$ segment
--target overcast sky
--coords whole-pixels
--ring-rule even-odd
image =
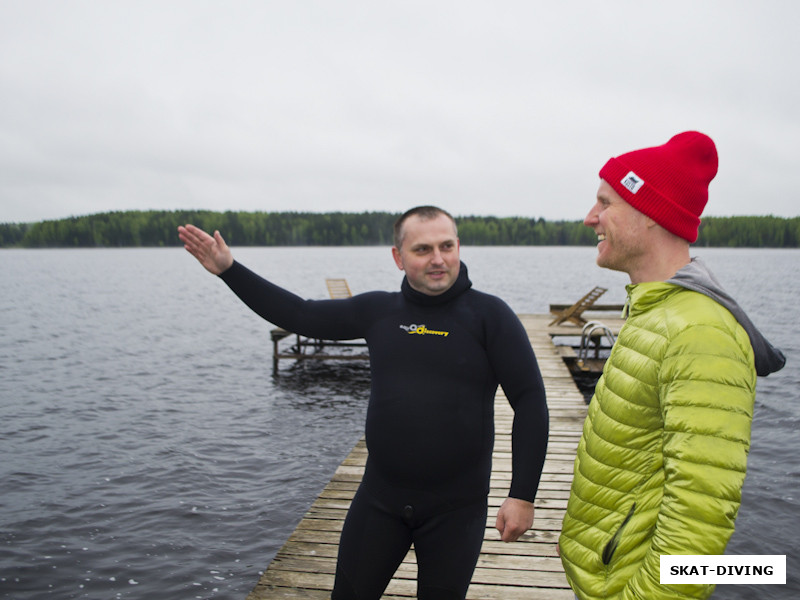
[[[800,2],[789,0],[552,1],[202,0],[0,0],[0,222],[25,222],[118,210],[179,209],[293,211],[401,211],[418,204],[437,204],[456,214],[582,219],[594,200],[600,168],[610,156],[662,143],[680,131],[696,128],[716,140],[721,164],[705,215],[799,215],[800,181]]]

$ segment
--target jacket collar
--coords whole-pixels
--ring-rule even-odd
[[[678,271],[668,283],[704,294],[723,306],[733,315],[748,334],[754,351],[756,371],[759,376],[764,376],[782,369],[786,361],[784,354],[769,342],[734,299],[726,292],[720,283],[703,261],[697,258],[693,258],[690,263]]]
[[[666,282],[650,282],[627,285],[628,299],[625,305],[632,315],[645,310],[684,288],[706,295],[727,309],[736,319],[748,334],[754,352],[756,372],[760,377],[782,369],[786,361],[784,354],[767,340],[736,301],[724,290],[719,282],[702,260],[694,258]]]

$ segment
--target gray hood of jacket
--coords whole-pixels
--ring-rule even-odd
[[[703,294],[713,299],[731,312],[748,334],[753,348],[757,375],[764,376],[782,369],[786,361],[785,357],[781,351],[773,346],[756,327],[738,304],[722,287],[703,261],[694,257],[690,263],[678,271],[668,282]]]

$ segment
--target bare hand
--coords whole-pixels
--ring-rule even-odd
[[[213,274],[218,275],[228,269],[233,263],[233,257],[229,248],[218,231],[215,231],[213,237],[201,229],[190,224],[184,226],[178,226],[178,236],[184,244],[184,248],[196,258],[204,268]]]
[[[500,533],[503,542],[512,542],[517,540],[527,531],[531,528],[534,518],[534,507],[533,503],[519,499],[508,497],[498,511],[496,522],[496,528]]]

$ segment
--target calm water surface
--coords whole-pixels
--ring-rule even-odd
[[[243,598],[362,432],[369,384],[368,369],[358,365],[282,365],[278,373],[272,373],[269,324],[253,315],[221,282],[206,273],[181,249],[125,249],[117,250],[0,250],[0,455],[0,599]],[[781,373],[760,380],[749,472],[731,554],[788,554],[788,586],[719,587],[715,599],[792,599],[798,597],[798,449],[800,362],[800,251],[696,249],[771,340],[785,351],[790,363]],[[462,253],[476,288],[501,295],[517,312],[546,312],[549,302],[573,302],[597,284],[609,288],[603,302],[623,302],[625,275],[596,268],[592,248],[463,248]],[[235,248],[237,258],[260,273],[306,297],[325,297],[324,277],[346,277],[355,293],[376,289],[397,290],[401,278],[386,248]]]

